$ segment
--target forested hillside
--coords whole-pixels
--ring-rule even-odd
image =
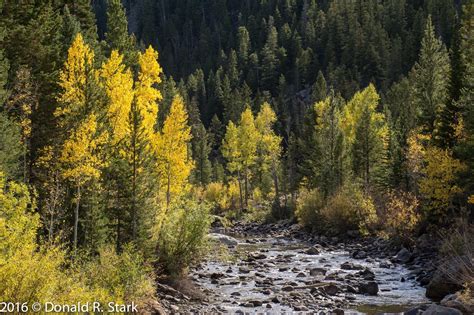
[[[201,0],[82,0],[4,1],[0,5],[0,301],[22,302],[63,302],[94,301],[139,304],[143,311],[157,310],[157,282],[184,288],[188,273],[216,245],[208,240],[209,227],[294,222],[306,234],[348,239],[379,239],[395,247],[415,252],[423,236],[437,241],[430,272],[420,267],[427,285],[433,272],[444,270],[448,291],[427,291],[428,297],[437,299],[456,291],[473,304],[474,266],[472,254],[474,207],[474,3],[469,0],[342,0],[263,0],[255,1]],[[462,266],[446,271],[446,266]]]

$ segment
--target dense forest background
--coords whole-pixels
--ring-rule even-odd
[[[205,251],[207,230],[213,220],[228,224],[233,220],[260,222],[292,218],[308,231],[340,236],[349,231],[362,235],[378,235],[411,247],[418,235],[472,222],[474,198],[474,76],[474,4],[468,0],[354,0],[348,1],[284,0],[235,1],[219,0],[96,0],[0,1],[0,237],[0,249],[7,257],[0,261],[0,293],[3,300],[24,300],[35,296],[27,291],[43,278],[39,272],[25,280],[21,277],[27,270],[45,268],[56,276],[47,281],[35,300],[48,300],[49,295],[87,299],[100,293],[103,299],[144,300],[152,295],[155,275],[180,276]],[[79,285],[69,292],[60,291],[59,280],[64,278]],[[472,276],[462,278],[460,286],[473,286]],[[23,290],[10,290],[10,283],[23,283]],[[101,273],[102,268],[110,268],[110,274]]]

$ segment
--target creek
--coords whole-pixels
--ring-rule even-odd
[[[253,237],[235,239],[238,243],[234,246],[230,246],[224,258],[217,254],[209,258],[191,271],[191,279],[204,293],[208,301],[203,311],[239,314],[278,314],[311,313],[318,311],[352,314],[396,314],[408,310],[413,306],[429,302],[425,297],[425,289],[417,283],[413,274],[402,265],[394,263],[390,259],[366,257],[357,260],[351,256],[353,246],[342,243],[329,246],[312,245],[282,237]]]

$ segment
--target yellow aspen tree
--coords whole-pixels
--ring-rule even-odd
[[[252,112],[249,107],[242,113],[239,128],[239,145],[241,153],[241,161],[243,166],[243,170],[245,198],[245,206],[248,207],[249,191],[249,182],[251,174],[251,168],[255,165],[256,159],[257,144],[258,136],[258,132],[255,126],[255,120]]]
[[[371,84],[365,89],[356,93],[346,106],[343,115],[342,126],[351,156],[352,168],[356,176],[362,179],[367,191],[370,187],[372,179],[375,175],[382,175],[383,170],[382,163],[386,157],[384,155],[386,152],[388,144],[387,140],[388,134],[388,128],[386,122],[385,115],[377,111],[377,109],[380,98],[373,84]]]
[[[100,169],[104,164],[98,156],[97,152],[104,139],[96,138],[97,130],[97,122],[95,114],[91,114],[74,130],[69,138],[65,142],[61,151],[60,160],[63,166],[62,176],[76,187],[76,192],[75,201],[76,205],[74,213],[73,244],[75,250],[77,247],[79,214],[81,199],[81,188],[91,180],[99,178],[101,173]]]
[[[103,141],[102,136],[98,136],[97,116],[94,112],[99,106],[98,102],[100,91],[98,84],[98,73],[94,67],[94,53],[84,41],[80,32],[75,38],[68,52],[68,56],[60,75],[59,85],[62,91],[58,98],[60,106],[56,110],[54,114],[58,119],[59,125],[64,131],[66,138],[59,154],[59,160],[61,164],[61,176],[73,185],[76,191],[75,200],[73,236],[73,245],[75,251],[77,247],[79,214],[82,195],[81,189],[92,180],[100,177],[101,169],[103,163],[99,157],[99,147]]]
[[[224,137],[221,150],[224,157],[227,161],[227,169],[232,173],[237,173],[237,177],[239,186],[240,210],[243,210],[243,193],[241,180],[242,168],[242,164],[240,163],[242,154],[240,150],[239,143],[239,128],[230,120],[228,125],[227,125],[225,137]]]
[[[135,85],[135,109],[138,113],[141,119],[141,125],[145,134],[145,136],[151,139],[155,133],[155,128],[158,111],[157,102],[163,99],[161,93],[156,87],[156,84],[162,83],[160,76],[163,71],[157,60],[158,60],[158,53],[150,46],[143,54],[139,54],[139,63],[140,71],[138,77],[138,81]]]
[[[94,60],[94,53],[90,47],[84,42],[82,35],[78,33],[68,51],[68,56],[63,68],[60,73],[59,87],[63,90],[58,99],[60,105],[55,112],[55,116],[59,118],[61,127],[70,126],[71,121],[77,120],[82,113],[87,112],[87,107],[93,104],[88,103],[90,96],[89,90],[90,81],[95,79],[96,73],[93,66]]]
[[[268,102],[263,103],[259,112],[255,120],[255,124],[258,132],[257,153],[257,159],[261,173],[265,173],[271,171],[275,192],[275,200],[278,200],[279,196],[278,173],[278,166],[281,154],[281,137],[275,134],[273,127],[277,119],[276,115]]]
[[[186,111],[182,96],[176,95],[173,100],[171,106],[170,111],[164,123],[161,134],[157,138],[155,147],[157,158],[157,169],[166,192],[166,204],[168,208],[173,197],[181,194],[186,188],[189,176],[194,166],[188,147],[191,139],[191,129],[188,123],[188,115]]]
[[[466,166],[459,160],[453,157],[451,151],[432,146],[426,149],[424,157],[424,165],[421,172],[423,175],[419,182],[419,190],[421,194],[427,201],[428,213],[438,219],[445,219],[454,197],[458,194],[462,193],[462,189],[458,186],[457,181],[460,174],[466,170]]]
[[[139,67],[138,79],[135,83],[134,88],[134,98],[131,109],[129,120],[130,130],[121,153],[125,158],[131,167],[131,206],[132,228],[132,238],[136,238],[137,234],[138,216],[138,202],[142,193],[140,193],[143,180],[141,178],[145,174],[150,160],[154,159],[151,145],[156,137],[155,125],[158,113],[158,102],[163,98],[156,85],[161,83],[161,79],[162,69],[158,62],[158,53],[151,46],[143,53],[139,53],[138,59]]]
[[[110,128],[111,135],[111,145],[114,146],[118,144],[130,131],[129,117],[134,96],[133,83],[133,77],[131,72],[123,63],[123,57],[117,50],[113,50],[110,57],[102,66],[100,73],[104,89],[108,99],[108,103],[106,107],[106,116],[107,122]]]
[[[248,205],[249,193],[249,179],[251,175],[251,169],[255,166],[257,155],[257,150],[258,132],[255,124],[255,120],[252,112],[248,107],[241,115],[239,126],[235,127],[233,123],[228,125],[226,135],[223,141],[223,146],[222,151],[229,164],[227,166],[230,172],[237,172],[241,198],[242,200],[242,190],[246,208]],[[242,179],[244,183],[244,188],[242,188]],[[243,207],[241,201],[241,211]]]

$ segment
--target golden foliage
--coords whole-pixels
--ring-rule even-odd
[[[126,136],[130,131],[129,116],[134,95],[133,84],[133,77],[131,71],[125,68],[123,61],[123,56],[118,53],[115,49],[111,54],[110,58],[103,64],[100,73],[103,86],[108,97],[108,104],[106,113],[109,125],[112,129],[112,145],[116,144]]]
[[[371,197],[364,194],[356,185],[347,184],[340,188],[338,192],[328,199],[326,206],[322,208],[321,213],[323,219],[332,232],[343,233],[352,230],[358,230],[361,234],[366,234],[370,228],[377,220],[376,209]]]
[[[387,203],[385,207],[385,212],[381,219],[383,228],[389,237],[398,239],[404,243],[411,243],[414,231],[421,218],[421,217],[418,211],[419,203],[418,199],[413,194],[400,191],[401,192],[390,191],[387,196]]]
[[[158,58],[158,53],[150,45],[144,54],[140,53],[139,56],[139,64],[140,72],[139,70],[138,80],[135,84],[135,94],[137,110],[141,117],[143,130],[148,138],[152,138],[155,132],[155,127],[158,111],[157,101],[158,103],[162,98],[161,92],[154,86],[162,81],[160,77],[163,71],[157,60]]]
[[[63,105],[55,110],[55,116],[59,116],[71,114],[75,114],[83,110],[86,105],[87,82],[90,78],[90,74],[94,75],[93,63],[94,61],[94,53],[84,41],[82,35],[78,33],[68,51],[68,56],[63,68],[60,73],[60,78],[59,85],[63,91],[57,100]]]
[[[97,130],[97,123],[95,114],[91,114],[72,134],[70,138],[64,143],[60,158],[60,162],[63,163],[64,168],[63,173],[63,177],[80,186],[84,184],[91,179],[98,178],[100,175],[100,168],[104,165],[97,153],[99,147],[104,141],[103,137],[96,138]]]
[[[188,146],[191,139],[191,129],[188,124],[188,115],[185,108],[183,98],[177,94],[173,100],[170,110],[170,112],[165,121],[161,134],[156,137],[155,143],[155,147],[157,158],[157,170],[160,176],[164,189],[167,193],[168,203],[170,195],[174,197],[182,194],[185,190],[189,175],[194,166],[190,152],[188,152]]]
[[[462,190],[456,183],[459,173],[465,170],[466,166],[460,161],[452,156],[451,152],[447,150],[435,147],[427,147],[425,154],[425,163],[422,169],[423,178],[420,179],[419,184],[419,189],[424,199],[428,200],[428,207],[431,214],[441,215],[445,213],[455,195],[462,192]]]

